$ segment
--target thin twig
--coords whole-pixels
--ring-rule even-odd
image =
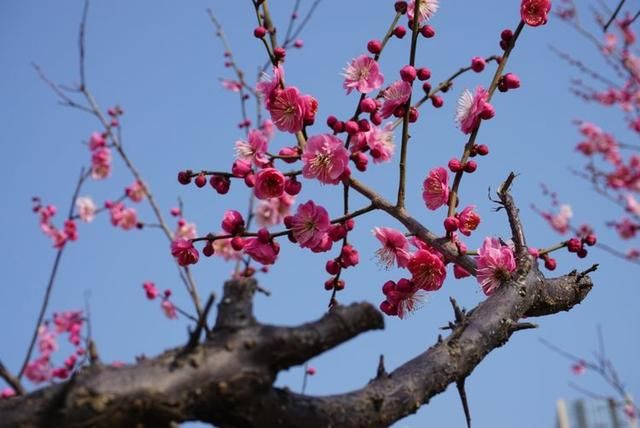
[[[607,32],[609,27],[616,18],[620,11],[626,0],[620,0],[616,8],[613,13],[609,19],[603,27],[603,32]]]

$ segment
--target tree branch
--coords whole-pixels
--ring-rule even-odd
[[[296,327],[265,326],[254,321],[241,326],[237,322],[222,325],[236,328],[220,328],[219,323],[206,341],[185,358],[175,360],[183,348],[176,348],[153,358],[120,368],[99,366],[84,369],[68,382],[48,387],[27,395],[0,402],[1,426],[84,426],[107,427],[146,424],[166,427],[170,421],[202,420],[222,426],[255,426],[267,420],[272,426],[341,427],[386,426],[415,411],[450,384],[468,376],[488,353],[507,342],[520,318],[552,314],[569,309],[584,298],[592,286],[591,279],[574,272],[559,278],[546,279],[533,264],[526,277],[503,284],[495,293],[464,316],[466,322],[457,324],[449,336],[386,376],[378,376],[361,389],[345,394],[321,397],[312,397],[291,393],[288,389],[272,388],[278,371],[303,362],[368,330],[382,328],[382,316],[370,305],[364,303],[335,308],[319,320]],[[254,281],[228,281],[224,288],[251,297]],[[235,303],[230,301],[224,320],[248,320],[246,306],[240,311],[231,310]],[[220,305],[228,299],[225,294]]]

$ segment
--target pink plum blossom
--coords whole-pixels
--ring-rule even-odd
[[[581,375],[585,373],[586,371],[586,365],[585,361],[581,360],[571,365],[571,369],[574,375]]]
[[[159,292],[154,283],[150,281],[148,281],[143,283],[143,288],[145,292],[146,296],[149,300],[154,300],[159,294]]]
[[[448,181],[449,179],[447,170],[442,167],[438,167],[431,170],[428,175],[423,184],[423,192],[422,197],[428,209],[435,210],[448,203],[449,195],[449,190]]]
[[[91,174],[92,178],[97,180],[106,178],[110,175],[111,169],[111,165],[112,157],[111,152],[108,148],[104,147],[100,147],[92,152],[91,163]]]
[[[419,22],[421,23],[429,19],[437,12],[439,5],[439,0],[421,0],[418,6],[418,12]],[[410,20],[413,20],[414,16],[415,6],[415,0],[413,0],[408,3],[407,10],[407,15]]]
[[[235,142],[236,157],[246,162],[252,163],[257,166],[262,167],[266,166],[270,162],[266,154],[267,148],[267,139],[263,132],[259,130],[253,130],[248,133],[247,141],[239,140]]]
[[[364,94],[369,93],[379,88],[384,83],[384,77],[379,68],[377,61],[367,55],[362,55],[353,59],[345,68],[343,74],[345,78],[343,85],[348,95],[354,89]]]
[[[0,393],[0,400],[3,399],[7,399],[12,397],[16,395],[16,393],[14,389],[10,387],[7,387],[1,390]]]
[[[299,205],[295,215],[289,217],[285,220],[286,224],[291,230],[296,241],[304,248],[314,248],[321,244],[323,239],[327,234],[330,225],[328,213],[326,209],[310,200],[303,204]]]
[[[46,324],[42,324],[38,329],[38,349],[41,354],[46,355],[50,355],[58,349],[58,345],[55,332],[49,329],[49,328]]]
[[[175,305],[169,300],[164,299],[161,304],[161,308],[168,319],[177,319],[177,311]]]
[[[488,101],[489,94],[484,88],[478,86],[474,95],[469,89],[463,92],[458,100],[456,111],[456,121],[458,122],[463,133],[468,134],[472,132],[479,126],[481,119],[487,119],[494,116],[494,109]]]
[[[566,233],[569,229],[569,222],[573,215],[572,210],[570,205],[564,204],[560,206],[559,212],[553,215],[546,213],[542,215],[548,220],[548,221],[552,228],[561,234]]]
[[[76,201],[76,208],[78,213],[78,217],[84,222],[89,223],[93,221],[97,207],[93,201],[90,197],[79,197]]]
[[[146,195],[146,190],[144,185],[141,181],[137,180],[125,189],[125,193],[130,200],[134,202],[139,202],[143,200]]]
[[[483,244],[478,251],[477,264],[477,280],[482,287],[483,291],[487,296],[492,294],[502,283],[510,278],[510,273],[514,271],[516,266],[513,250],[508,246],[503,246],[497,238],[491,237],[484,238]]]
[[[190,223],[183,219],[179,219],[177,223],[177,227],[175,232],[174,237],[179,238],[189,239],[193,239],[197,237],[197,231],[195,223]]]
[[[340,182],[342,176],[348,169],[349,155],[342,141],[333,135],[327,134],[322,134],[310,137],[307,142],[302,155],[303,166],[302,173],[305,178],[316,178],[321,182],[327,184],[336,184]]]
[[[137,215],[135,209],[126,207],[123,203],[119,202],[118,203],[112,204],[109,208],[110,212],[111,222],[113,226],[119,227],[124,230],[129,230],[137,226]]]
[[[441,256],[434,251],[431,251],[425,248],[419,250],[411,256],[407,264],[407,268],[412,274],[412,280],[418,288],[428,291],[435,291],[441,288],[446,276],[446,270],[443,262]]]
[[[237,234],[243,232],[245,227],[245,223],[244,219],[242,215],[239,211],[235,210],[228,210],[224,213],[221,225],[222,229],[226,232],[230,234]]]
[[[458,227],[460,232],[461,233],[466,236],[470,236],[471,232],[475,230],[479,224],[481,219],[479,215],[475,211],[475,205],[471,205],[466,207],[459,213],[458,217],[459,223]]]
[[[394,152],[395,148],[393,131],[390,124],[383,127],[374,126],[370,131],[366,133],[366,142],[369,148],[374,163],[386,162],[390,160]]]
[[[411,256],[408,250],[408,242],[404,234],[397,230],[386,227],[374,227],[373,232],[374,236],[379,240],[382,245],[382,247],[375,252],[381,264],[388,269],[396,262],[398,267],[402,268],[406,267]]]
[[[279,245],[273,241],[265,243],[258,238],[251,237],[245,239],[244,252],[256,261],[264,265],[270,265],[275,263],[279,250]]]
[[[171,248],[171,253],[176,259],[177,263],[181,266],[186,266],[197,263],[199,258],[199,252],[195,249],[191,240],[179,238],[172,241]]]
[[[386,282],[383,287],[383,292],[387,298],[380,306],[381,310],[388,315],[393,316],[398,316],[401,320],[408,314],[416,310],[422,302],[426,294],[413,281],[403,278],[396,283],[392,281]]]
[[[234,80],[228,79],[220,79],[221,85],[226,89],[232,92],[239,92],[242,88],[242,84],[239,82]]]
[[[290,209],[294,202],[294,197],[284,193],[279,197],[261,201],[258,204],[254,212],[256,220],[259,226],[264,227],[273,226],[282,223],[285,217],[289,215]]]
[[[89,142],[89,147],[91,151],[95,151],[96,149],[101,148],[106,146],[106,141],[104,137],[101,133],[97,132],[93,132],[90,137]]]
[[[383,91],[383,97],[384,101],[380,113],[382,117],[386,119],[391,116],[396,108],[405,104],[408,100],[411,94],[411,85],[403,80],[399,80],[390,85],[388,88]]]
[[[285,177],[280,171],[274,168],[266,168],[261,170],[256,174],[254,192],[256,197],[262,200],[272,198],[278,198],[284,193]]]
[[[521,7],[521,18],[528,26],[538,26],[546,24],[547,20],[547,16],[551,9],[551,0],[522,0]]]
[[[42,355],[34,360],[28,363],[25,369],[24,374],[31,382],[36,383],[41,383],[49,380],[52,376],[52,368],[49,357],[48,355]]]
[[[306,113],[307,113],[309,100],[300,94],[299,90],[295,87],[289,87],[282,90],[276,89],[269,98],[266,106],[271,115],[271,119],[276,127],[280,130],[285,132],[294,133],[301,131],[303,127]]]
[[[265,102],[269,102],[270,99],[274,93],[280,86],[284,79],[284,70],[280,65],[273,68],[273,77],[269,77],[267,74],[263,74],[260,82],[258,82],[256,89],[259,94],[264,98]]]
[[[242,257],[242,252],[234,250],[231,244],[231,237],[226,239],[218,239],[214,241],[213,240],[214,254],[222,258],[226,261],[235,260],[240,260]]]

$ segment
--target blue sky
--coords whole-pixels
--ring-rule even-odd
[[[243,136],[235,125],[241,117],[237,97],[221,88],[218,78],[233,76],[223,65],[222,48],[204,9],[211,6],[223,24],[239,64],[250,78],[265,58],[263,48],[252,36],[255,18],[250,2],[188,1],[93,2],[89,11],[86,66],[89,86],[103,108],[119,103],[124,108],[123,143],[166,212],[182,197],[187,218],[197,223],[200,234],[217,230],[222,213],[229,208],[245,211],[247,192],[238,186],[222,198],[208,188],[182,187],[174,180],[178,169],[229,169],[235,140]],[[49,240],[42,235],[30,207],[34,194],[66,210],[80,167],[87,164],[90,155],[82,142],[99,126],[91,116],[56,104],[56,98],[34,73],[30,63],[39,63],[54,82],[78,82],[77,30],[83,2],[43,2],[26,0],[0,2],[0,129],[3,238],[0,257],[4,278],[0,291],[0,325],[0,360],[16,371],[24,355],[54,256]],[[544,181],[573,207],[578,223],[588,220],[598,227],[602,240],[615,244],[616,238],[602,226],[605,220],[616,218],[617,212],[568,171],[582,163],[573,150],[578,137],[571,119],[593,120],[631,142],[619,112],[585,103],[569,94],[567,85],[576,72],[558,60],[549,47],[554,45],[599,68],[603,66],[591,47],[567,27],[553,18],[544,28],[526,28],[506,69],[521,77],[522,88],[494,98],[496,117],[483,125],[478,142],[490,145],[491,155],[480,160],[478,172],[464,179],[461,202],[476,204],[484,222],[468,243],[474,249],[486,235],[509,235],[504,213],[494,213],[486,189],[495,189],[512,169],[520,174],[514,188],[531,246],[547,246],[560,240],[529,207],[533,202],[546,207],[538,185]],[[466,382],[475,426],[536,428],[553,424],[555,399],[579,397],[568,385],[569,380],[596,391],[609,392],[592,374],[574,380],[567,361],[539,344],[542,337],[576,354],[591,356],[596,346],[596,326],[602,326],[608,351],[633,395],[640,395],[636,365],[640,351],[637,339],[638,268],[596,250],[585,261],[559,253],[559,274],[600,262],[601,268],[593,276],[596,286],[585,302],[570,312],[537,321],[541,328],[516,334],[507,345],[490,354]],[[104,361],[131,361],[141,353],[152,355],[185,341],[186,322],[165,320],[155,303],[146,302],[140,284],[147,279],[175,291],[176,301],[187,307],[187,298],[171,261],[166,240],[156,230],[118,232],[103,217],[80,229],[80,240],[66,248],[49,312],[84,307],[84,296],[89,294],[93,333]],[[287,82],[316,97],[320,104],[317,123],[311,133],[325,132],[324,121],[330,113],[343,118],[354,110],[356,95],[345,96],[339,72],[348,60],[364,52],[369,39],[382,37],[393,16],[393,2],[324,0],[304,34],[305,47],[286,56]],[[384,353],[389,370],[434,344],[439,327],[451,319],[449,295],[470,309],[484,298],[473,279],[450,280],[416,314],[404,320],[386,318],[386,331],[366,334],[310,362],[319,370],[306,389],[311,395],[341,392],[362,386],[374,375],[379,353]],[[445,0],[432,22],[438,34],[433,40],[419,39],[417,63],[432,69],[432,82],[438,83],[474,57],[497,53],[500,30],[518,25],[518,2]],[[323,315],[329,295],[323,290],[325,254],[311,254],[284,243],[279,263],[259,283],[274,292],[271,297],[256,296],[256,316],[264,322],[294,325]],[[427,225],[439,231],[441,217],[425,210],[419,189],[427,171],[461,153],[465,138],[453,123],[455,102],[461,90],[489,84],[493,67],[486,72],[461,77],[446,97],[443,109],[425,108],[413,129],[408,166],[408,210]],[[339,300],[380,302],[382,282],[401,277],[401,272],[380,270],[372,259],[377,245],[369,230],[376,225],[397,226],[396,222],[377,212],[358,221],[353,240],[361,255],[361,266],[346,272],[347,287]],[[397,423],[396,427],[463,426],[464,419],[455,389],[451,388],[413,416]],[[121,162],[115,160],[113,177],[105,182],[90,182],[83,191],[99,201],[119,196],[132,179]],[[232,267],[218,260],[205,259],[193,269],[201,290],[219,292]],[[391,41],[380,63],[389,83],[399,68],[408,62],[409,38]],[[396,163],[371,167],[361,179],[389,197],[395,193]],[[298,201],[314,198],[335,214],[340,213],[341,189],[308,184]],[[300,389],[303,369],[297,367],[279,375],[278,384]],[[283,29],[293,0],[272,4],[274,19]],[[279,134],[273,144],[277,148],[292,142],[287,136]],[[150,218],[150,210],[140,206],[141,217]],[[352,206],[359,207],[365,202],[354,196]]]

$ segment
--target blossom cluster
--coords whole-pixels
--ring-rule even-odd
[[[84,321],[82,311],[68,311],[60,313],[53,313],[53,320],[43,323],[38,330],[38,340],[37,344],[38,356],[33,360],[28,363],[25,369],[25,375],[32,383],[40,383],[56,379],[67,379],[78,363],[78,358],[85,356],[85,350],[82,346],[82,339],[81,334]],[[73,346],[74,350],[64,361],[63,364],[57,367],[52,363],[52,356],[59,349],[58,336],[62,334],[67,334],[69,343]]]

